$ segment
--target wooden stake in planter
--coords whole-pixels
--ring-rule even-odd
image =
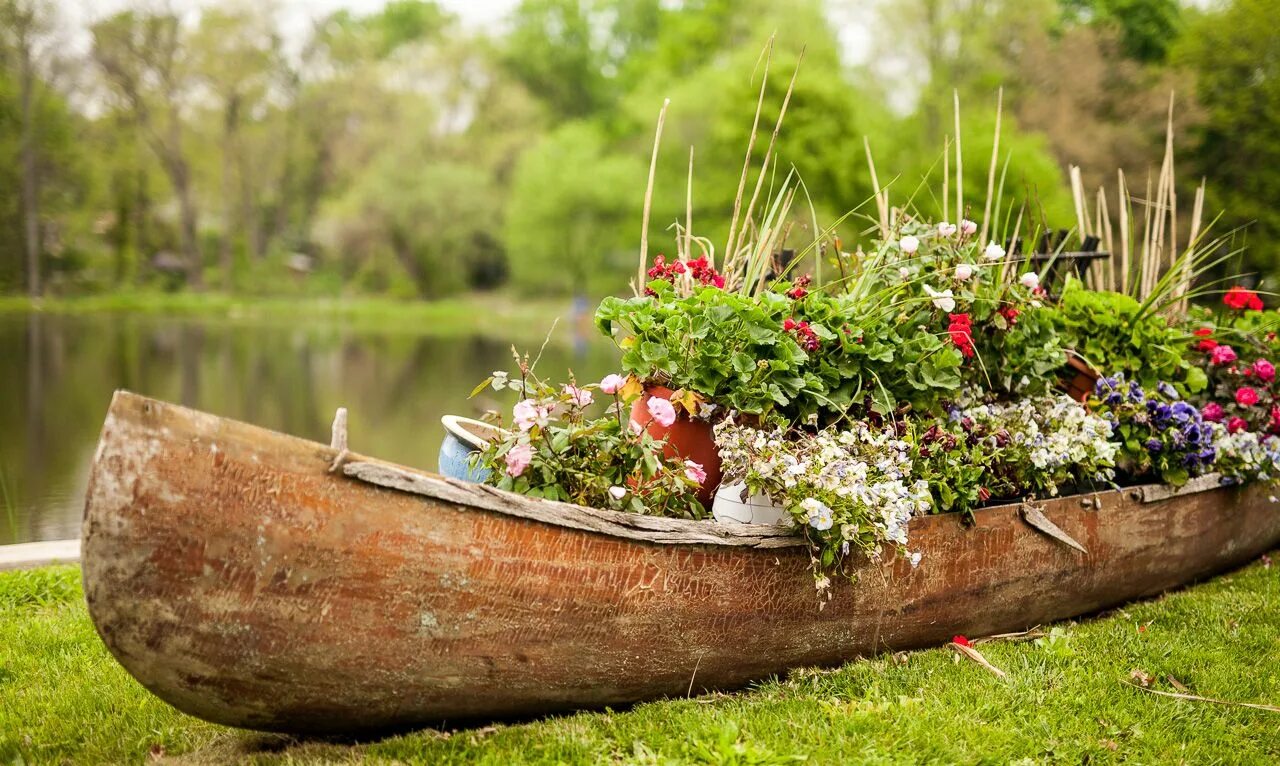
[[[640,261],[633,291],[636,296],[643,293],[646,283],[645,279],[648,265],[648,232],[653,191],[656,172],[656,166],[665,118],[666,111],[670,103],[670,99],[665,99],[658,118],[643,207],[641,240],[640,247]]]

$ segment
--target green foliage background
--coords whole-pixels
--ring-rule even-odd
[[[635,269],[646,174],[658,110],[670,98],[649,235],[652,252],[672,252],[672,223],[683,220],[691,146],[694,232],[723,247],[761,80],[764,42],[776,35],[755,159],[760,159],[800,52],[804,59],[779,140],[777,174],[796,169],[809,196],[796,210],[797,233],[855,210],[839,234],[853,246],[869,226],[871,188],[864,136],[894,203],[953,218],[940,201],[944,141],[954,139],[953,94],[960,98],[969,216],[980,217],[999,87],[1005,91],[1000,158],[1006,203],[1025,204],[1030,221],[1064,229],[1076,221],[1064,167],[1080,165],[1088,185],[1112,184],[1121,166],[1136,189],[1158,163],[1170,89],[1177,92],[1176,142],[1182,179],[1208,179],[1208,214],[1249,240],[1247,267],[1269,276],[1280,253],[1271,241],[1280,230],[1280,44],[1271,31],[1280,0],[1228,0],[1203,9],[1170,0],[851,0],[775,3],[764,0],[523,0],[500,27],[473,29],[432,0],[392,0],[378,13],[339,11],[320,19],[304,39],[288,39],[272,7],[227,0],[180,18],[142,3],[114,14],[72,18],[52,0],[0,0],[0,232],[0,292],[29,289],[24,222],[35,219],[42,293],[66,295],[146,288],[213,288],[242,293],[380,294],[428,298],[510,282],[521,294],[618,292]],[[89,49],[65,43],[88,23]],[[36,195],[24,203],[23,180],[30,175]]]

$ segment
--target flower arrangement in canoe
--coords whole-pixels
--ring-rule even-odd
[[[701,518],[705,512],[695,493],[705,476],[701,465],[667,456],[665,443],[629,421],[626,414],[627,405],[639,395],[638,386],[617,374],[608,375],[597,384],[582,385],[572,382],[557,387],[534,376],[526,359],[521,359],[519,377],[496,371],[477,391],[486,387],[515,393],[519,398],[512,407],[510,419],[495,417],[498,425],[505,427],[501,436],[473,458],[491,470],[488,481],[498,487],[534,497],[646,514]],[[669,401],[652,398],[646,403],[656,420],[675,420]],[[588,414],[599,394],[608,401],[603,413],[593,418]]]
[[[1223,240],[1203,237],[1197,212],[1184,250],[1173,210],[1161,210],[1147,226],[1132,219],[1133,199],[1125,195],[1121,216],[1147,239],[1120,243],[1142,254],[1093,268],[1091,259],[1077,258],[1074,277],[1053,269],[1066,244],[1018,217],[1005,216],[999,195],[988,197],[981,217],[965,205],[957,176],[955,202],[944,190],[941,221],[891,203],[877,179],[875,226],[848,251],[836,231],[845,219],[825,227],[791,208],[806,193],[794,170],[779,179],[771,140],[760,161],[752,141],[723,244],[694,234],[691,191],[683,218],[674,225],[675,256],[648,256],[655,149],[631,296],[604,298],[595,315],[596,326],[620,351],[620,371],[592,386],[550,387],[527,378],[503,383],[520,391],[507,436],[481,455],[499,486],[533,495],[617,509],[698,517],[717,470],[778,505],[809,546],[819,591],[854,557],[917,562],[909,541],[910,518],[927,512],[973,513],[983,505],[1156,480],[1177,486],[1217,469],[1228,482],[1280,477],[1280,391],[1276,390],[1277,320],[1257,292],[1240,286],[1213,295],[1211,274],[1222,265]],[[1088,363],[1071,382],[1077,396],[1103,371],[1084,404],[1058,393],[1068,359]],[[675,430],[698,432],[722,465],[690,458],[693,447],[676,443]],[[1081,249],[1091,228],[1085,200],[1078,200]],[[1218,314],[1193,305],[1212,294]],[[1033,258],[1023,251],[1029,242],[1041,249]],[[603,416],[585,412],[608,403]]]
[[[745,483],[748,494],[764,493],[783,506],[800,532],[809,540],[814,551],[814,571],[820,593],[830,585],[825,573],[838,567],[854,551],[878,560],[890,550],[900,551],[914,565],[921,559],[907,550],[908,523],[912,516],[927,513],[930,507],[929,484],[912,476],[911,445],[899,437],[894,427],[876,429],[865,423],[855,423],[844,429],[827,429],[795,439],[779,428],[763,430],[726,421],[716,427],[716,439],[723,455],[726,480]]]

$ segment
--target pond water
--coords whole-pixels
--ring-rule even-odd
[[[487,337],[444,337],[392,327],[374,331],[350,328],[338,322],[308,321],[295,324],[108,314],[80,315],[0,314],[0,540],[0,544],[78,537],[89,467],[113,390],[124,389],[327,443],[334,410],[341,405],[349,408],[351,445],[358,452],[435,471],[443,414],[477,415],[487,408],[509,407],[512,402],[489,393],[468,401],[470,390],[494,369],[514,370],[509,344],[497,333]],[[597,380],[616,365],[616,349],[581,326],[573,337],[557,337],[545,348],[538,371],[559,381],[571,369],[580,380]]]

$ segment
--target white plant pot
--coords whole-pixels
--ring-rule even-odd
[[[790,516],[781,505],[775,504],[766,494],[757,494],[743,501],[742,496],[746,486],[742,483],[723,485],[717,491],[712,504],[712,515],[715,520],[724,523],[736,523],[774,525],[790,521]]]

